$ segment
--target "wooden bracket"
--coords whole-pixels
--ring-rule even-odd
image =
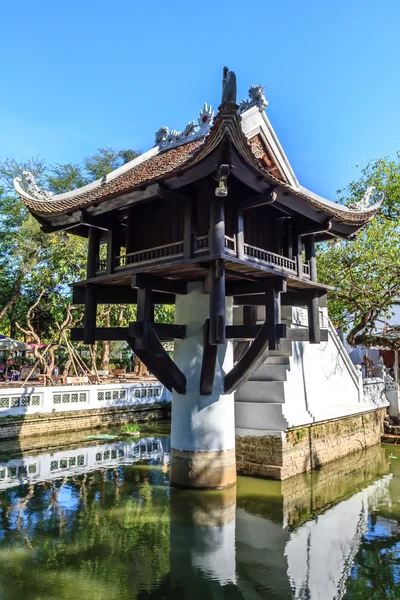
[[[200,378],[200,395],[211,395],[213,390],[217,358],[218,346],[209,343],[209,336],[210,322],[208,318],[205,322],[203,330],[204,334],[203,335],[204,341],[201,373]]]
[[[131,338],[134,345],[135,352],[139,358],[156,378],[171,391],[173,389],[180,394],[186,394],[186,377],[184,374],[170,357],[165,349],[162,345],[151,323],[146,323],[146,338],[145,343],[146,347],[140,347],[144,344],[136,338]]]
[[[270,335],[269,325],[266,321],[262,326],[254,341],[230,372],[225,375],[224,382],[224,390],[226,394],[231,393],[243,385],[260,365],[261,365],[268,355],[268,351]]]

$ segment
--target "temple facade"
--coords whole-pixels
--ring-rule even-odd
[[[30,172],[14,182],[17,191],[46,233],[61,231],[88,238],[87,279],[73,284],[73,303],[85,305],[84,328],[72,330],[72,340],[93,344],[97,340],[126,340],[146,366],[173,394],[172,421],[171,483],[186,487],[225,487],[236,480],[235,435],[235,411],[237,443],[247,451],[237,458],[240,471],[283,478],[295,473],[284,467],[281,458],[289,430],[378,409],[377,405],[364,404],[358,374],[346,359],[329,323],[326,307],[328,287],[318,280],[315,253],[315,242],[352,238],[378,212],[381,199],[370,206],[369,197],[346,208],[321,197],[300,185],[265,113],[267,103],[262,86],[251,86],[248,99],[237,103],[235,74],[224,68],[222,101],[216,114],[206,103],[195,121],[189,122],[181,132],[162,127],[155,134],[155,147],[99,180],[67,193],[54,195],[38,188]],[[137,321],[126,328],[97,328],[96,306],[107,303],[137,304]],[[175,304],[175,324],[154,323],[154,304]],[[271,440],[274,451],[257,456],[254,450],[261,438]],[[174,361],[169,357],[161,342],[175,340]],[[311,393],[311,379],[325,383]],[[339,371],[327,374],[338,356]],[[307,461],[294,470],[311,468]],[[318,393],[325,408],[318,409]]]

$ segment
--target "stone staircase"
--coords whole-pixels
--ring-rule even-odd
[[[329,321],[325,309],[321,309],[321,325],[329,330],[329,341],[318,345],[282,340],[279,351],[271,351],[267,359],[242,387],[235,393],[235,408],[236,432],[238,436],[255,435],[266,435],[281,436],[288,428],[304,426],[316,422],[344,416],[371,409],[363,403],[362,385],[359,374],[351,362],[343,345]],[[308,326],[305,308],[282,307],[282,320],[288,328]],[[263,321],[263,314],[258,314],[259,323]],[[236,322],[241,319],[238,314]]]

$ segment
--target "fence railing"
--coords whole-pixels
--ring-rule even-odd
[[[309,261],[306,261],[302,266],[303,274],[305,277],[306,278],[310,278],[310,265]]]
[[[170,258],[176,258],[183,257],[184,253],[183,241],[177,242],[134,252],[119,256],[116,259],[115,267],[125,267],[141,263],[145,263],[153,261],[158,261]],[[244,243],[244,252],[245,260],[252,262],[260,262],[269,265],[274,265],[292,274],[297,274],[297,262],[295,258],[293,259],[279,255],[273,252]],[[194,244],[194,255],[206,253],[209,248],[209,241],[207,235],[196,238]],[[232,237],[225,235],[224,240],[225,253],[233,256],[237,256],[237,249],[236,236]],[[304,278],[310,279],[310,263],[308,261],[302,264],[302,274]],[[98,271],[106,270],[106,260],[98,260]]]
[[[130,265],[158,260],[171,257],[177,257],[183,255],[183,241],[177,242],[147,249],[123,255],[116,258],[116,267],[124,267]]]
[[[104,259],[100,259],[99,261],[98,259],[97,270],[100,271],[105,271],[107,267],[107,261]]]
[[[236,238],[234,237],[230,237],[225,235],[225,243],[224,241],[225,248],[225,252],[229,254],[231,254],[235,256],[237,255],[236,248]]]
[[[256,262],[261,261],[266,263],[270,263],[290,272],[295,273],[297,272],[296,265],[296,261],[292,259],[255,247],[245,243],[244,248],[245,259]]]
[[[207,250],[209,246],[208,241],[208,235],[196,237],[195,244],[194,254],[198,254]]]

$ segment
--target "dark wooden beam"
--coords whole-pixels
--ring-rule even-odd
[[[295,306],[306,307],[308,303],[311,294],[314,290],[307,290],[303,289],[298,292],[288,292],[281,295],[281,306]],[[257,294],[234,296],[233,301],[234,305],[253,306],[265,306],[265,295],[261,293]],[[318,293],[320,306],[326,306],[326,293],[322,290],[315,290]]]
[[[170,390],[174,389],[178,394],[186,394],[186,377],[183,373],[170,357],[165,349],[162,345],[158,337],[152,324],[148,323],[146,325],[147,332],[146,333],[146,347],[142,347],[141,343],[138,344],[138,338],[132,338],[134,341],[133,345],[136,353],[140,359],[157,379]]]
[[[132,337],[141,336],[141,324],[135,322],[130,324],[129,327],[121,327],[95,328],[95,341],[127,341]],[[171,341],[175,339],[185,339],[186,335],[186,325],[154,323],[153,327],[157,335],[161,341]],[[84,341],[84,328],[75,328],[71,330],[71,341],[80,342]]]
[[[262,326],[257,336],[246,352],[231,370],[230,372],[225,375],[224,382],[224,390],[226,394],[232,393],[244,384],[249,378],[265,360],[268,354],[269,336],[269,325],[265,322]]]
[[[297,276],[301,279],[303,279],[303,271],[302,264],[303,266],[302,253],[302,241],[301,236],[293,226],[292,229],[293,235],[292,234],[293,245],[293,256],[296,260],[297,270]]]
[[[194,203],[192,199],[188,199],[184,206],[184,236],[183,243],[184,257],[186,261],[192,258],[194,250],[194,244],[197,237],[195,220],[196,214]]]
[[[150,283],[146,276],[137,277],[138,286],[137,295],[137,321],[140,328],[141,335],[135,338],[135,349],[148,349],[148,342],[150,331],[150,324],[154,322],[154,306],[152,302],[152,291]]]
[[[263,293],[268,287],[271,281],[275,281],[275,284],[280,291],[285,292],[286,290],[286,277],[273,276],[260,279],[254,282],[242,281],[230,281],[226,283],[226,296],[235,296],[255,294]]]
[[[257,306],[243,306],[243,325],[255,325],[257,321]],[[251,342],[247,340],[243,341],[238,340],[234,348],[234,360],[235,364],[245,354]],[[228,332],[227,333],[227,337],[229,337]]]
[[[259,278],[237,271],[225,267],[225,274],[228,275],[232,276],[239,280],[245,281],[249,281],[254,283],[258,283],[260,280]]]
[[[109,274],[113,273],[115,266],[116,261],[116,257],[120,255],[121,245],[121,231],[120,227],[115,226],[115,227],[107,231],[107,253],[106,272]]]
[[[272,187],[269,191],[263,194],[258,194],[242,200],[240,203],[240,207],[243,209],[251,209],[270,204],[272,204],[277,200],[277,195],[275,191],[274,192]]]
[[[107,215],[93,215],[82,209],[79,216],[80,223],[98,229],[107,231],[115,227],[117,223],[117,219],[115,213],[107,213]]]
[[[129,286],[115,285],[99,285],[92,283],[91,285],[95,288],[96,292],[97,304],[137,304],[137,289],[133,289]],[[175,304],[175,296],[171,293],[153,292],[152,297],[152,302],[155,304]],[[72,286],[72,302],[77,305],[81,304],[85,304],[85,286]]]
[[[223,197],[213,196],[210,201],[210,216],[209,239],[209,247],[211,256],[217,257],[222,256],[225,252],[225,198]]]
[[[224,260],[218,259],[210,263],[208,279],[209,278],[210,313],[209,336],[209,343],[213,345],[224,344],[226,340],[225,335],[225,281]]]
[[[93,286],[87,285],[85,293],[85,300],[84,323],[84,338],[83,340],[85,344],[95,344],[95,335],[97,312],[96,292]]]
[[[274,280],[271,280],[270,284],[265,294],[265,298],[266,320],[269,325],[269,350],[275,350],[279,349],[280,337],[278,326],[281,324],[281,312],[280,295],[281,293]]]
[[[310,235],[305,238],[304,245],[305,243],[305,250],[306,260],[308,260],[310,264],[310,277],[312,281],[317,281],[317,267],[316,263],[315,242],[315,235]]]
[[[309,340],[311,344],[319,344],[321,341],[320,318],[319,315],[319,300],[317,294],[314,292],[311,296],[308,305],[308,312],[309,334]]]
[[[301,228],[300,233],[301,236],[305,236],[321,234],[326,233],[330,231],[332,227],[332,220],[328,220],[328,221],[324,223],[319,227],[315,225],[312,226],[307,228]]]
[[[127,217],[126,224],[127,222],[126,231],[126,254],[129,254],[135,251],[135,228],[136,214],[135,207],[129,207],[127,211]]]
[[[178,280],[168,279],[150,275],[145,275],[146,278],[150,285],[152,290],[163,292],[170,294],[180,294],[184,295],[187,294],[187,282]],[[132,276],[131,282],[132,288],[137,288],[140,286],[140,282],[143,281],[143,275],[138,274]]]
[[[87,265],[87,279],[95,277],[97,271],[98,265],[100,242],[100,234],[99,230],[92,228],[89,232],[88,246]]]
[[[163,341],[168,341],[176,339],[186,339],[186,325],[173,324],[157,323],[153,323],[152,326],[155,332],[159,338]],[[129,337],[137,337],[141,335],[141,323],[137,322],[129,323]]]
[[[241,260],[245,260],[244,245],[244,217],[242,208],[237,208],[237,222],[236,243],[237,257]]]
[[[182,194],[179,194],[169,189],[165,185],[161,184],[159,186],[159,196],[164,200],[171,202],[175,202],[181,205],[186,206],[190,199]]]
[[[61,231],[65,231],[76,227],[76,225],[69,225],[65,224],[55,225],[50,225],[44,222],[41,227],[41,231],[44,233],[53,233]],[[38,218],[35,214],[35,217],[38,221]]]
[[[246,341],[255,339],[264,325],[237,325],[235,326],[226,326],[226,336],[228,339],[232,339],[240,341]],[[310,334],[309,328],[286,328],[284,324],[276,324],[276,331],[277,337],[295,342],[309,342]],[[321,337],[321,341],[328,341],[328,330],[320,330]]]
[[[211,395],[213,390],[216,368],[218,346],[210,344],[209,340],[210,334],[210,322],[208,318],[204,324],[203,335],[203,351],[202,364],[200,378],[200,395]]]

